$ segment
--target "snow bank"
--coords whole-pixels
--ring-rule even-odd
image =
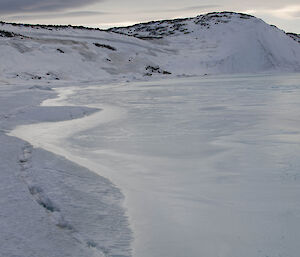
[[[69,256],[78,257],[130,256],[130,250],[131,232],[122,206],[123,196],[119,190],[108,180],[53,154],[40,149],[35,149],[29,144],[14,137],[7,136],[6,133],[17,125],[22,124],[67,120],[79,118],[95,112],[96,109],[84,107],[37,107],[43,99],[53,97],[54,93],[45,86],[29,86],[25,83],[22,87],[13,85],[1,85],[0,104],[0,178],[0,200],[1,204],[0,213],[0,256],[19,256],[30,257],[34,256],[53,257]]]

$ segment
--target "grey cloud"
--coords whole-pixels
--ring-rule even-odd
[[[50,12],[59,11],[76,8],[103,1],[104,0],[48,0],[0,0],[0,14],[8,14],[27,13],[31,13]]]
[[[295,18],[300,18],[300,11],[295,12],[291,13],[291,16]]]
[[[220,5],[200,5],[196,6],[193,6],[181,8],[168,9],[150,10],[145,11],[145,12],[150,13],[158,13],[175,12],[190,11],[197,10],[195,11],[201,10],[214,8],[218,8],[222,6]]]
[[[49,19],[54,19],[58,18],[71,17],[71,18],[76,17],[98,16],[103,15],[109,15],[113,13],[108,12],[104,12],[86,11],[82,11],[80,12],[66,12],[58,13],[44,14],[28,15],[24,15],[8,16],[7,19],[10,20],[30,20]]]
[[[200,10],[204,9],[217,8],[222,6],[220,5],[200,5],[196,6],[193,6],[180,9],[177,9],[181,11],[192,10]]]

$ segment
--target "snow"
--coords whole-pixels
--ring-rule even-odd
[[[298,168],[299,136],[299,74],[293,75],[268,75],[203,77],[168,79],[152,82],[118,83],[104,86],[98,85],[73,88],[58,88],[59,98],[45,101],[43,105],[91,106],[102,110],[89,116],[76,120],[19,126],[10,133],[27,141],[33,145],[56,153],[109,179],[122,190],[125,196],[124,204],[134,235],[133,256],[157,257],[162,256],[298,256],[299,220],[299,176]]]
[[[94,113],[95,109],[80,107],[38,107],[41,100],[53,97],[56,94],[52,91],[38,89],[27,86],[1,85],[0,110],[0,117],[1,121],[0,134],[1,145],[0,149],[1,163],[0,200],[1,204],[0,213],[0,256],[43,256],[47,257],[74,256],[82,257],[87,256],[130,256],[131,232],[128,227],[128,222],[122,207],[123,196],[117,188],[109,181],[82,167],[76,165],[63,158],[40,149],[35,149],[28,143],[6,135],[7,132],[20,123],[26,124],[73,119],[85,116]]]
[[[49,257],[72,256],[141,256],[146,257],[167,256],[244,256],[281,256],[298,257],[299,213],[298,135],[299,131],[299,74],[286,74],[300,71],[300,48],[296,34],[290,35],[252,16],[225,12],[204,15],[182,20],[162,21],[105,31],[66,27],[26,26],[0,23],[0,55],[3,60],[0,64],[0,171],[0,256]]]
[[[39,80],[51,82],[59,80],[70,81],[94,81],[98,80],[128,78],[126,79],[142,78],[147,73],[146,66],[159,67],[163,70],[172,73],[172,76],[235,73],[270,72],[291,72],[300,71],[300,47],[299,43],[283,31],[252,16],[230,13],[214,13],[183,20],[153,22],[149,24],[136,25],[132,27],[115,29],[106,31],[67,28],[54,28],[14,26],[4,23],[0,24],[0,30],[14,33],[14,37],[0,37],[0,53],[5,62],[1,62],[0,69],[3,79],[30,80]],[[162,38],[153,40],[142,40],[137,37],[153,36]],[[109,47],[98,47],[103,44]],[[165,74],[159,74],[163,76],[171,76]]]

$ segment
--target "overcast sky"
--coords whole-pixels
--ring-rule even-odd
[[[121,26],[130,25],[135,23],[161,19],[168,19],[182,17],[192,17],[201,14],[213,11],[233,11],[249,13],[264,20],[269,23],[274,25],[289,32],[293,32],[300,33],[300,4],[299,0],[267,0],[263,1],[259,0],[246,1],[234,0],[220,0],[210,1],[188,0],[126,0],[34,0],[0,0],[0,20],[11,22],[40,23],[47,24],[67,24],[106,28],[114,26]]]

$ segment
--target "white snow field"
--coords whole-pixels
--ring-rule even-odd
[[[101,108],[101,111],[80,119],[66,121],[19,126],[10,133],[37,147],[56,153],[109,179],[126,195],[124,203],[133,233],[133,256],[154,257],[164,256],[169,257],[195,256],[249,257],[282,256],[297,257],[299,253],[300,223],[300,175],[299,171],[300,129],[300,82],[300,74],[285,75],[235,75],[168,79],[144,82],[120,83],[71,88],[58,88],[59,98],[45,101],[42,106],[83,106]]]
[[[0,257],[11,257],[197,257],[299,257],[300,219],[299,198],[299,136],[300,52],[299,35],[285,32],[252,16],[228,12],[204,14],[193,18],[159,21],[104,31],[80,27],[32,25],[0,23]]]

